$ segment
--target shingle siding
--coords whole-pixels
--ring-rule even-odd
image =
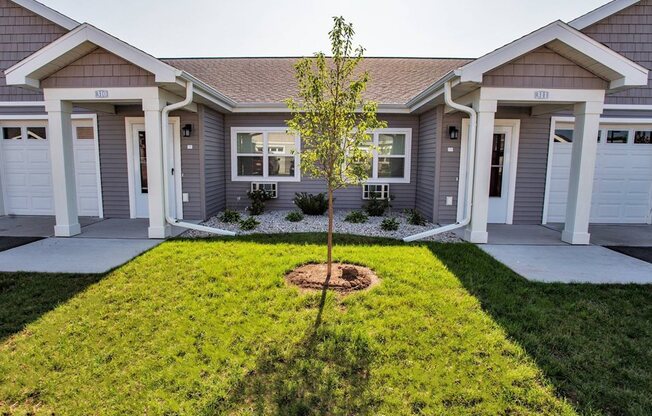
[[[582,30],[582,32],[648,69],[652,69],[652,0],[644,0]],[[647,87],[630,89],[614,94],[608,95],[605,102],[611,104],[652,105],[652,73],[650,73]]]
[[[156,85],[154,75],[101,48],[98,48],[63,68],[41,81],[42,88],[66,88],[127,87],[143,87]]]
[[[531,88],[554,88],[577,89],[605,89],[609,86],[606,81],[546,47],[541,47],[485,74],[483,78],[483,86],[496,87]]]
[[[225,138],[224,119],[224,115],[206,107],[202,107],[200,113],[203,135],[203,161],[204,171],[205,205],[204,216],[208,217],[212,216],[225,209],[226,205],[226,177],[227,173],[225,160],[227,144]]]
[[[15,87],[7,86],[4,71],[18,62],[65,34],[67,30],[20,6],[8,0],[0,0],[0,101],[40,101],[43,97],[41,92]]]
[[[237,209],[244,209],[248,204],[247,192],[250,188],[250,182],[231,181],[231,151],[230,144],[232,127],[286,127],[285,121],[290,114],[227,114],[225,118],[225,141],[226,169],[227,178],[226,183],[226,193],[227,207]],[[390,192],[395,198],[393,205],[394,209],[414,208],[415,204],[417,169],[417,150],[419,134],[418,116],[387,115],[381,115],[381,119],[386,120],[389,127],[398,128],[412,128],[412,137],[411,182],[406,184],[390,184]],[[325,192],[326,187],[323,181],[302,177],[301,182],[280,182],[278,186],[279,198],[266,203],[269,209],[291,209],[295,207],[292,201],[296,192],[305,192],[314,193]],[[336,209],[359,209],[363,204],[361,188],[357,185],[336,191],[334,204]]]

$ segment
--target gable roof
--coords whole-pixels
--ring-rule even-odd
[[[66,29],[71,30],[80,25],[80,23],[54,10],[35,0],[10,0],[15,3],[29,10]]]
[[[569,22],[569,25],[574,28],[580,30],[592,25],[639,2],[641,0],[614,0],[592,11]]]
[[[163,61],[179,69],[190,73],[237,102],[247,104],[262,104],[283,103],[285,99],[296,96],[297,88],[294,65],[301,58],[295,57],[284,58],[168,58]],[[365,58],[360,65],[360,69],[368,71],[371,79],[364,97],[382,104],[404,104],[431,84],[433,80],[439,79],[447,73],[468,63],[470,59],[414,58]]]

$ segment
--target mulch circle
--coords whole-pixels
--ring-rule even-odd
[[[328,289],[340,293],[345,294],[368,289],[376,284],[380,281],[377,275],[370,269],[365,267],[349,264],[333,263],[332,268],[332,274],[329,284]],[[286,275],[286,279],[291,283],[303,289],[316,291],[323,289],[327,271],[327,264],[307,264],[292,271]]]

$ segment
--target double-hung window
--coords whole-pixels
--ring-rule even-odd
[[[288,133],[286,128],[231,128],[231,147],[232,181],[261,181],[268,180],[278,182],[300,181],[299,157],[300,141],[298,135]]]
[[[367,183],[410,183],[410,156],[412,133],[411,129],[391,129],[385,129],[377,130],[369,134],[369,144],[373,144],[374,148],[372,164]]]

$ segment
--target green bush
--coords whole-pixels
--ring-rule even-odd
[[[265,202],[272,199],[272,194],[262,189],[257,190],[248,192],[247,195],[251,201],[251,205],[248,209],[251,215],[260,215],[264,213],[265,207]]]
[[[395,218],[385,218],[381,223],[381,229],[384,231],[395,231],[399,229],[399,221]]]
[[[382,199],[378,198],[378,193],[372,193],[369,200],[364,207],[365,212],[370,216],[375,217],[383,216],[385,212],[390,206],[390,201],[387,199]]]
[[[407,217],[407,223],[411,225],[422,226],[426,225],[427,221],[425,217],[416,209],[407,209],[406,208],[405,213]]]
[[[228,223],[237,223],[241,220],[241,216],[239,212],[233,210],[227,209],[221,214],[219,218],[221,222]]]
[[[299,222],[303,220],[304,216],[302,212],[297,211],[293,211],[289,213],[288,213],[285,218],[287,221],[294,222]]]
[[[246,231],[254,230],[259,224],[260,226],[260,222],[256,220],[253,216],[251,216],[246,219],[241,221],[240,224],[240,229]]]
[[[296,193],[293,202],[304,214],[309,215],[323,215],[327,211],[328,207],[328,201],[327,197],[325,193],[320,193],[316,195],[306,193],[302,192],[303,193]]]
[[[365,223],[369,220],[367,215],[360,211],[352,211],[345,217],[344,221],[358,224]]]

